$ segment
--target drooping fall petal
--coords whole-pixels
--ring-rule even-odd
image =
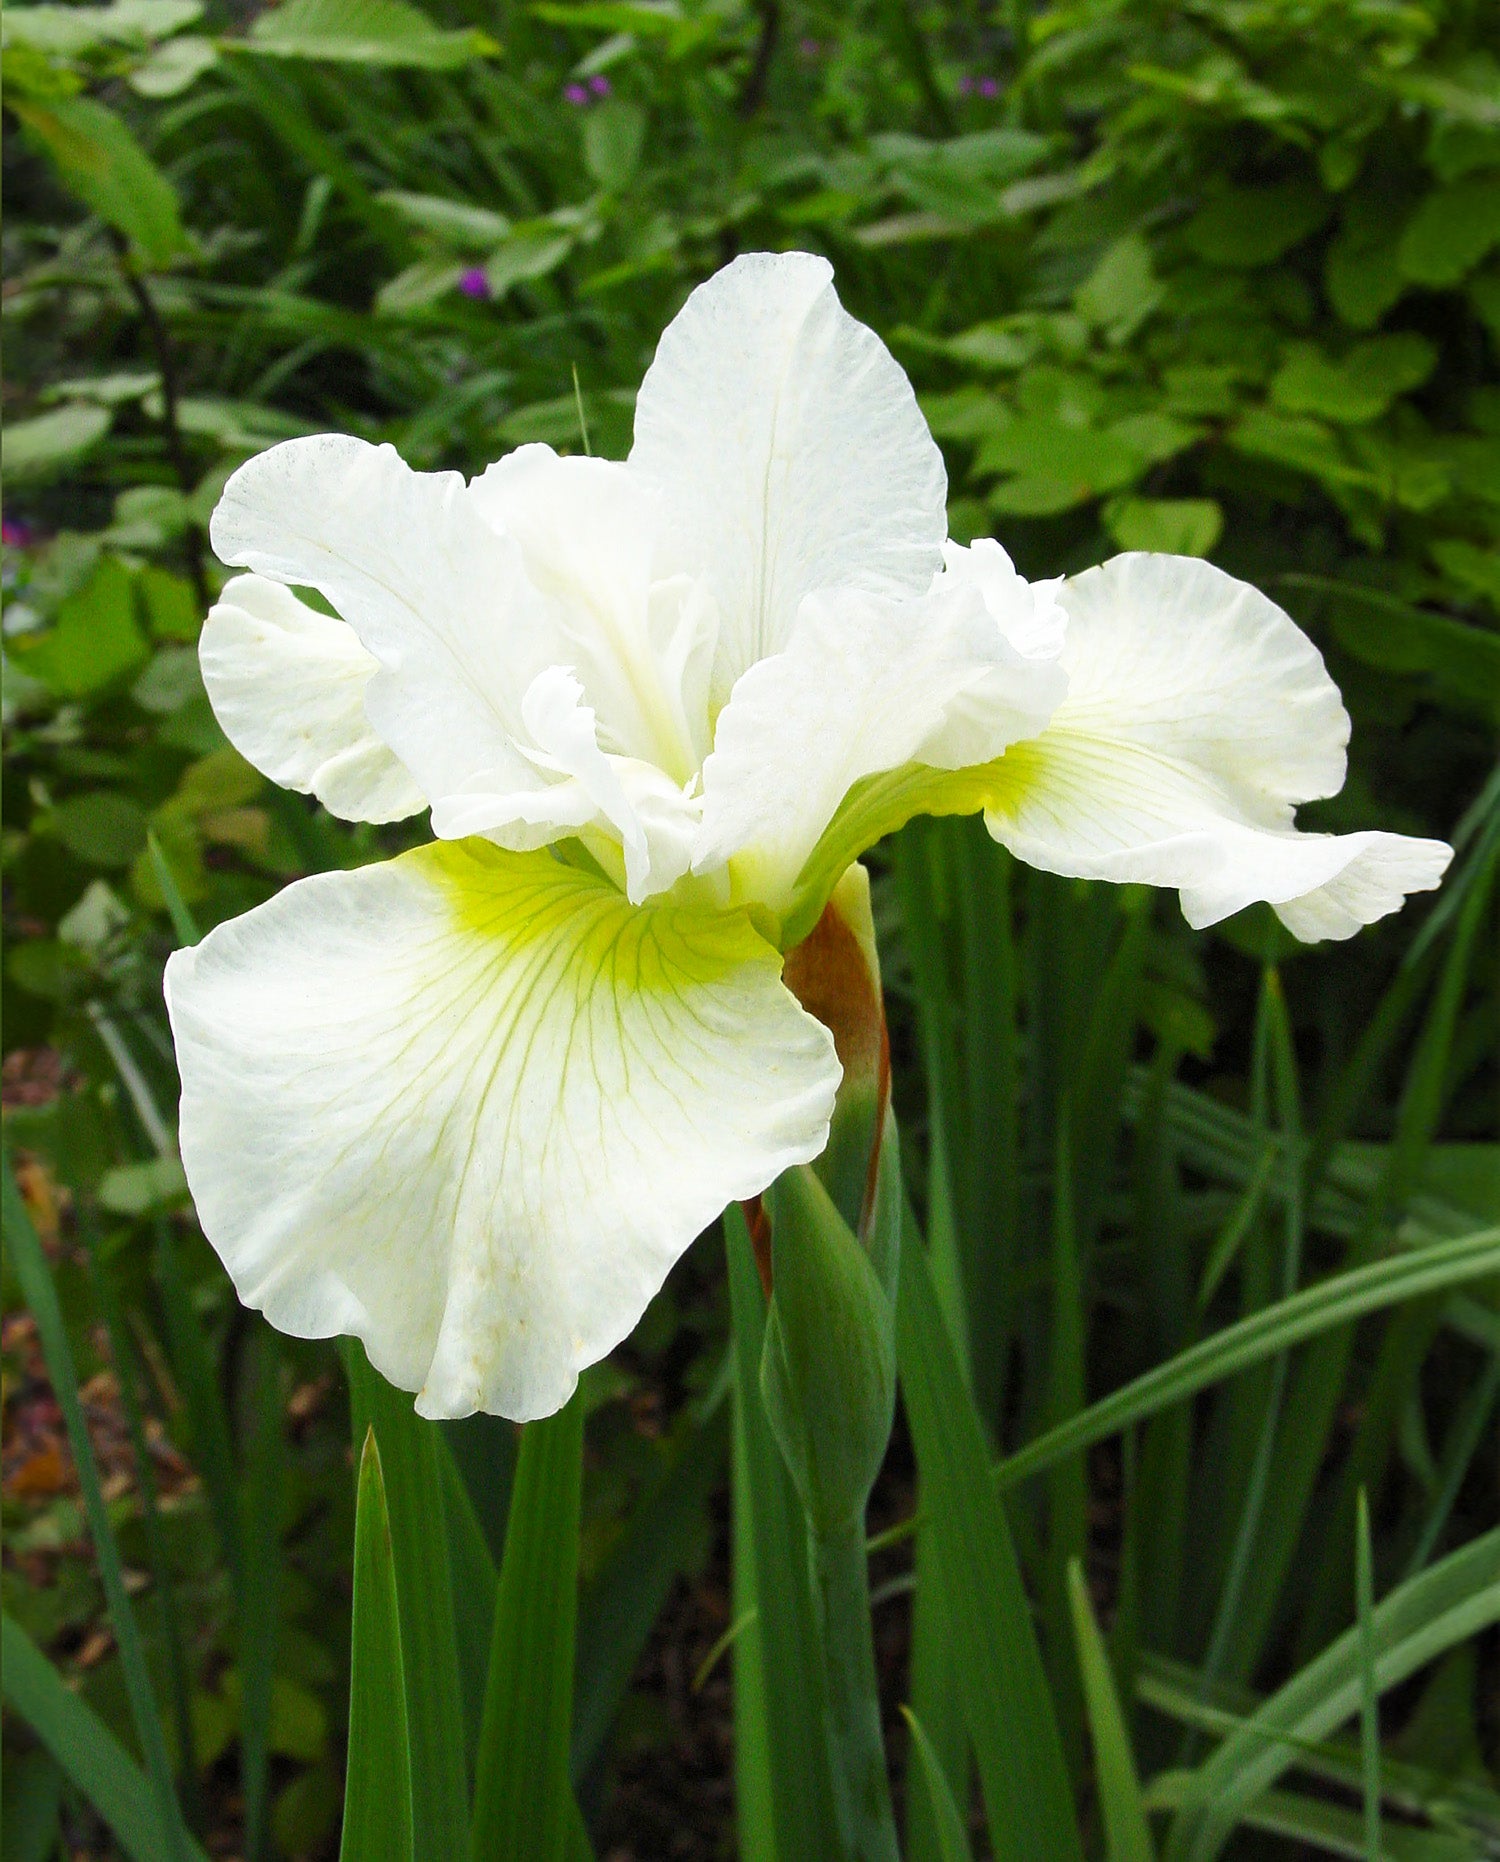
[[[606,882],[540,854],[438,843],[381,865],[304,880],[170,959],[166,989],[183,1081],[181,1152],[203,1225],[245,1301],[293,1336],[358,1335],[378,1368],[433,1416],[488,1409],[523,1421],[560,1408],[580,1371],[626,1336],[690,1240],[732,1199],[749,1197],[823,1148],[840,1071],[830,1036],[782,986],[779,957],[741,914],[628,903]]]
[[[1193,926],[1211,925],[1255,901],[1268,901],[1299,938],[1342,938],[1400,906],[1407,893],[1437,886],[1452,854],[1445,844],[1374,831],[1343,835],[1301,833],[1292,825],[1295,804],[1332,795],[1342,786],[1350,723],[1316,648],[1282,610],[1257,590],[1196,559],[1128,554],[1070,580],[1059,591],[1069,620],[1062,658],[1069,694],[1041,736],[1010,749],[996,769],[985,818],[992,834],[1028,863],[1068,875],[1176,887]]]

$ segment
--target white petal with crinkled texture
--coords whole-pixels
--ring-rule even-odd
[[[1408,892],[1436,887],[1452,853],[1443,843],[1370,832],[1340,836],[1300,833],[1293,825],[1294,804],[1334,794],[1342,784],[1350,724],[1317,649],[1281,609],[1258,591],[1197,559],[1128,554],[1070,580],[1059,591],[1068,619],[1062,658],[1069,694],[1039,738],[1014,746],[996,768],[986,819],[991,832],[1023,860],[1061,874],[1176,887],[1189,922],[1201,928],[1258,901],[1269,902],[1299,938],[1341,938],[1398,907]]]
[[[739,913],[628,905],[610,885],[543,854],[515,855],[477,843],[438,843],[384,864],[306,879],[169,960],[166,989],[182,1076],[181,1150],[202,1223],[245,1301],[294,1336],[358,1335],[376,1367],[435,1417],[484,1409],[523,1420],[554,1412],[572,1392],[578,1373],[626,1336],[690,1240],[732,1199],[748,1197],[823,1148],[840,1071],[827,1033],[780,983],[780,958]]]
[[[939,567],[946,528],[946,479],[942,461],[904,373],[876,336],[841,309],[827,261],[805,254],[745,254],[697,288],[664,334],[639,392],[629,469],[658,497],[663,514],[661,573],[679,571],[708,582],[721,615],[713,687],[714,704],[721,705],[742,671],[786,646],[803,596],[841,583],[882,594],[922,593]]]
[[[282,786],[313,795],[340,819],[385,822],[407,818],[426,807],[426,799],[400,761],[372,729],[364,712],[364,692],[378,665],[346,623],[313,609],[283,586],[252,574],[231,579],[209,612],[200,638],[199,657],[206,688],[216,716],[232,744],[261,772]]]
[[[572,795],[548,796],[557,779],[526,755],[522,701],[536,676],[557,661],[541,600],[525,575],[520,547],[489,524],[460,475],[413,473],[390,446],[375,447],[350,436],[326,435],[284,442],[246,463],[230,478],[212,520],[212,542],[220,557],[277,581],[314,587],[333,605],[380,665],[365,689],[365,708],[371,724],[431,800],[476,790],[528,799],[516,807],[517,838],[521,846],[537,846],[555,809],[557,833],[572,832],[576,810]]]
[[[806,598],[787,648],[743,673],[718,721],[714,751],[704,766],[704,818],[693,866],[700,874],[733,859],[736,891],[781,913],[790,906],[797,877],[847,793],[861,779],[917,762],[939,772],[995,759],[1011,743],[1039,732],[1064,693],[1065,681],[1054,659],[1024,657],[1010,645],[979,584],[968,578],[944,575],[925,599],[893,600],[848,589]]]
[[[668,607],[653,583],[655,509],[650,495],[624,464],[587,457],[561,457],[544,445],[526,445],[488,468],[471,486],[471,496],[492,523],[520,546],[528,579],[545,601],[553,637],[553,657],[576,673],[597,716],[600,741],[607,752],[653,762],[685,783],[701,764],[707,745],[706,665],[693,677],[688,661],[712,661],[716,615],[701,599],[688,610],[695,637],[678,643],[662,625]],[[683,615],[685,590],[679,590],[669,616],[673,623]]]

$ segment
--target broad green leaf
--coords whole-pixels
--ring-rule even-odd
[[[1166,1851],[1167,1862],[1214,1862],[1244,1813],[1296,1761],[1298,1745],[1325,1737],[1358,1712],[1361,1686],[1361,1634],[1357,1627],[1348,1631],[1278,1691],[1200,1767],[1185,1791]],[[1450,1648],[1500,1620],[1500,1530],[1481,1537],[1393,1590],[1373,1612],[1368,1633],[1373,1650],[1375,1683],[1383,1693]]]
[[[138,94],[156,100],[175,97],[183,93],[201,76],[219,62],[218,50],[211,40],[196,36],[188,36],[172,40],[154,50],[150,57],[129,73],[128,82]]]
[[[1458,539],[1438,539],[1429,544],[1429,554],[1441,570],[1467,591],[1482,595],[1494,609],[1500,610],[1500,548],[1485,549]]]
[[[392,1388],[369,1364],[359,1343],[351,1343],[346,1352],[354,1436],[360,1441],[372,1427],[379,1450],[399,1606],[410,1744],[411,1800],[416,1854],[462,1856],[468,1841],[468,1798],[463,1710],[450,1558],[440,1462],[449,1452],[437,1426],[416,1416],[409,1396]]]
[[[22,1628],[7,1613],[3,1622],[3,1681],[5,1702],[42,1742],[82,1796],[88,1800],[134,1862],[156,1862],[171,1851],[171,1837],[163,1830],[152,1785],[120,1742],[93,1710],[63,1679]],[[203,1851],[183,1834],[181,1853],[193,1862],[203,1862]],[[12,1816],[10,1766],[7,1761],[7,1820]]]
[[[1017,475],[988,494],[993,509],[1019,515],[1042,515],[1068,508],[1135,480],[1147,463],[1141,451],[1127,440],[1103,430],[1064,421],[1050,414],[1022,415],[984,440],[975,459],[978,473],[1011,472]]]
[[[920,1775],[931,1809],[937,1839],[936,1862],[972,1862],[972,1853],[964,1820],[956,1804],[940,1759],[927,1733],[911,1709],[903,1706],[902,1711],[908,1726],[917,1765],[908,1769],[911,1775]]]
[[[1204,260],[1227,267],[1248,268],[1269,264],[1299,243],[1327,218],[1333,204],[1319,190],[1304,182],[1293,181],[1266,188],[1228,188],[1202,207],[1189,223],[1184,234],[1191,249]]]
[[[494,297],[500,299],[516,284],[544,277],[556,270],[572,249],[573,240],[570,234],[557,232],[545,227],[518,231],[496,250],[484,266],[486,280]],[[566,404],[575,411],[572,436],[576,437],[576,403],[570,397]]]
[[[6,480],[13,484],[48,476],[71,465],[94,446],[108,432],[112,419],[107,407],[77,400],[26,420],[7,422],[0,447],[0,461]]]
[[[285,0],[284,4],[259,15],[246,39],[234,42],[236,49],[270,56],[396,68],[452,69],[498,52],[496,41],[477,29],[443,30],[409,0]]]
[[[646,118],[639,106],[622,100],[610,99],[588,112],[583,125],[583,154],[589,173],[604,187],[615,193],[622,192],[631,180],[639,163],[646,132]]]
[[[102,556],[87,582],[59,604],[52,629],[38,636],[25,636],[11,647],[24,670],[60,697],[79,698],[101,691],[140,667],[150,652],[136,619],[132,574],[117,557]]]
[[[1353,462],[1343,450],[1335,434],[1323,423],[1309,416],[1283,414],[1269,408],[1252,408],[1232,427],[1227,436],[1229,444],[1239,451],[1264,458],[1334,485],[1374,486],[1373,474]]]
[[[523,1427],[496,1601],[485,1704],[477,1763],[471,1839],[474,1862],[564,1862],[574,1812],[569,1772],[572,1719],[583,1419],[583,1401],[576,1394],[559,1414]]]
[[[3,1161],[3,1210],[8,1259],[37,1328],[54,1395],[62,1411],[114,1634],[119,1651],[136,1735],[147,1762],[158,1847],[156,1852],[172,1862],[187,1862],[191,1846],[175,1794],[165,1735],[132,1606],[126,1590],[119,1553],[104,1501],[97,1464],[79,1396],[76,1374],[63,1316],[46,1258],[18,1188],[7,1151]]]
[[[1355,329],[1372,329],[1407,288],[1397,261],[1397,243],[1389,234],[1369,240],[1344,231],[1330,244],[1326,255],[1324,279],[1328,299],[1343,322]]]
[[[407,267],[381,285],[375,296],[375,308],[379,313],[391,315],[422,309],[446,297],[456,289],[464,274],[464,268],[453,260],[445,259],[422,259]]]
[[[354,1552],[349,1735],[340,1862],[414,1862],[412,1784],[403,1648],[393,1545],[379,1450],[374,1425],[367,1425],[359,1470]]]
[[[1222,506],[1212,499],[1158,500],[1127,497],[1109,503],[1104,513],[1106,527],[1122,549],[1150,551],[1198,557],[1209,557],[1223,530]]]
[[[1029,1608],[1002,1507],[988,1475],[989,1459],[985,1436],[962,1380],[921,1244],[910,1227],[903,1234],[897,1336],[901,1389],[916,1452],[948,1620],[956,1626],[956,1663],[988,1815],[990,1836],[997,1862],[1081,1861],[1082,1851],[1063,1754]]]
[[[1068,1572],[1069,1603],[1095,1758],[1096,1791],[1107,1835],[1109,1862],[1154,1862],[1155,1852],[1130,1739],[1105,1644],[1096,1622],[1081,1564],[1071,1560]]]
[[[1283,365],[1271,382],[1272,400],[1289,412],[1319,416],[1336,422],[1352,424],[1372,420],[1385,412],[1395,398],[1423,384],[1437,363],[1437,349],[1425,339],[1410,332],[1373,338],[1357,344],[1335,360],[1311,343],[1292,344]]]
[[[187,1201],[188,1187],[180,1162],[174,1157],[162,1157],[110,1168],[99,1181],[99,1200],[102,1207],[118,1214],[137,1215],[182,1205]]]
[[[1428,196],[1401,234],[1397,260],[1403,277],[1421,285],[1440,287],[1455,284],[1465,277],[1500,239],[1500,193],[1492,170],[1470,176]]]
[[[79,96],[43,100],[14,98],[7,101],[35,139],[49,152],[67,186],[98,216],[130,240],[142,260],[152,268],[166,265],[186,247],[174,187],[143,149],[122,118],[93,97]]]
[[[1107,250],[1088,279],[1075,295],[1075,307],[1084,318],[1102,329],[1110,342],[1117,345],[1127,342],[1161,301],[1162,289],[1154,274],[1150,246],[1139,233],[1130,233],[1119,240]]]
[[[51,819],[60,841],[86,864],[105,867],[128,867],[145,847],[148,819],[135,801],[114,789],[89,790],[61,801],[52,812]]]
[[[204,10],[202,0],[111,0],[111,4],[81,6],[48,4],[6,7],[2,27],[5,47],[20,43],[62,58],[74,58],[106,43],[145,43],[164,38],[199,20]]]
[[[507,215],[468,202],[400,190],[386,190],[377,197],[381,203],[420,230],[431,233],[462,251],[481,254],[492,249],[509,235],[511,226]]]

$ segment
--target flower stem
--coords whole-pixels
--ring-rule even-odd
[[[875,1667],[863,1521],[857,1517],[837,1533],[821,1535],[809,1528],[808,1541],[813,1593],[821,1635],[826,1687],[825,1725],[843,1853],[852,1862],[899,1862],[888,1780]]]

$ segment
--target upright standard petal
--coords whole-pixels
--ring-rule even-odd
[[[418,1393],[422,1414],[451,1417],[482,1408],[525,1421],[565,1403],[580,1370],[625,1337],[690,1240],[732,1199],[748,1197],[823,1148],[840,1071],[829,1035],[782,986],[779,957],[740,913],[629,906],[609,884],[541,853],[520,856],[477,843],[438,843],[381,865],[303,880],[169,960],[166,991],[182,1076],[181,1152],[203,1225],[245,1301],[294,1336],[358,1335],[384,1376]]]
[[[878,594],[921,593],[937,571],[946,530],[945,468],[904,373],[874,333],[850,317],[839,304],[825,259],[793,253],[744,255],[697,288],[664,334],[639,392],[630,470],[659,497],[663,514],[661,573],[682,572],[709,584],[721,615],[712,698],[720,706],[743,670],[786,645],[804,596],[843,583]]]
[[[1055,658],[1063,629],[1050,590],[1033,590],[1011,571],[1012,587],[998,594],[968,570],[966,551],[922,599],[896,600],[846,589],[805,599],[787,648],[743,673],[718,721],[714,752],[704,766],[704,817],[693,865],[700,874],[732,860],[734,892],[784,914],[798,901],[800,875],[845,799],[861,780],[920,764],[923,777],[900,780],[902,816],[938,806],[946,772],[991,761],[1011,743],[1040,731],[1064,694],[1065,681]],[[815,889],[826,890],[868,842],[846,846],[840,836],[835,861],[820,864]],[[1026,654],[1011,643],[1017,637],[1041,652]]]
[[[1341,836],[1299,833],[1292,825],[1294,804],[1334,794],[1342,784],[1350,723],[1316,648],[1282,610],[1257,590],[1196,559],[1128,553],[1065,583],[1059,593],[1069,621],[1062,657],[1069,694],[1039,738],[1014,746],[994,768],[985,818],[992,834],[1025,861],[1061,874],[1176,887],[1189,923],[1205,927],[1256,901],[1268,901],[1299,938],[1342,938],[1400,906],[1407,893],[1436,887],[1452,855],[1446,844],[1371,831]]]
[[[378,665],[346,623],[309,607],[283,586],[252,574],[233,578],[209,612],[200,638],[200,665],[213,710],[231,743],[261,772],[282,786],[313,795],[340,819],[385,822],[407,818],[426,807],[426,799],[401,762],[371,728],[364,709],[365,690]]]

